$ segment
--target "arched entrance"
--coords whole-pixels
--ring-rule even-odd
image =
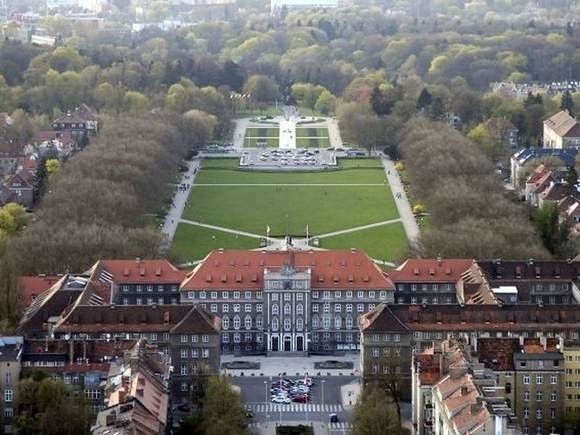
[[[287,352],[291,351],[291,340],[292,340],[290,336],[286,336],[285,338],[284,336],[284,351],[288,351]]]
[[[302,336],[298,336],[296,340],[296,350],[299,352],[303,352],[304,350],[304,339]]]
[[[271,340],[271,349],[273,352],[277,352],[279,349],[279,339],[277,336],[273,336]]]

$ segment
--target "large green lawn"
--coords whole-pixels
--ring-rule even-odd
[[[221,248],[238,249],[254,249],[259,247],[259,239],[250,238],[187,224],[179,223],[171,250],[172,257],[184,262],[202,259],[212,250]]]
[[[362,249],[370,256],[379,260],[396,260],[400,258],[404,255],[407,248],[407,240],[402,222],[368,229],[326,238],[320,239],[320,247],[327,249],[335,249],[355,248]]]
[[[263,172],[237,169],[238,159],[204,159],[190,194],[183,218],[226,228],[264,235],[269,225],[271,236],[281,236],[288,233],[298,236],[305,234],[307,224],[311,236],[317,235],[397,218],[398,214],[393,197],[386,182],[384,170],[378,160],[368,159],[344,159],[339,162],[339,169],[317,172]],[[375,258],[391,260],[397,259],[406,247],[405,235],[401,225],[393,224],[387,226],[321,239],[321,246],[331,248],[358,248],[366,250]],[[228,248],[258,248],[258,240],[242,237],[237,238],[228,234],[180,224],[175,238],[173,252],[189,259],[201,259],[209,250],[221,247]],[[307,184],[323,184],[315,186]]]

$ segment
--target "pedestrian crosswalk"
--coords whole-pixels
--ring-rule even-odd
[[[332,431],[333,430],[348,430],[352,429],[352,425],[350,423],[346,422],[338,422],[334,423],[328,423],[328,429]],[[271,423],[265,422],[254,422],[249,424],[248,423],[248,427],[253,428],[258,428],[263,427],[270,424]]]
[[[304,413],[308,412],[317,413],[323,412],[328,413],[337,413],[343,411],[343,406],[340,404],[330,404],[308,403],[309,404],[301,403],[284,404],[266,403],[253,403],[247,404],[248,408],[255,413],[286,412],[295,412]]]

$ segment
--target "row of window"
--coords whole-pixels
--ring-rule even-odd
[[[234,343],[241,343],[242,340],[242,334],[237,332],[232,334],[222,334],[222,343],[230,343],[231,339]],[[259,333],[255,335],[251,333],[245,333],[243,336],[244,342],[251,342],[262,343],[263,339],[262,334]]]
[[[330,303],[325,303],[321,306],[324,313],[329,313],[332,311],[338,313],[342,312],[343,306],[342,304],[334,304],[334,308],[333,310]],[[375,308],[375,304],[368,304],[368,308],[365,312],[365,304],[361,303],[356,305],[357,313],[364,313],[371,310]],[[348,303],[344,305],[344,309],[346,313],[353,313],[353,304]],[[312,312],[316,313],[320,312],[320,304],[312,304]]]
[[[361,290],[356,292],[356,297],[359,299],[366,299],[364,298],[372,299],[376,298],[377,294],[381,300],[388,300],[388,294],[387,290],[378,292],[371,290],[367,292]],[[331,299],[333,295],[335,299],[341,299],[343,295],[343,291],[322,291],[322,299]],[[352,299],[354,295],[354,291],[345,291],[344,295],[346,299]],[[320,291],[312,291],[312,299],[320,299]]]
[[[455,287],[454,284],[448,283],[424,283],[420,284],[415,283],[411,284],[396,284],[396,291],[406,291],[409,289],[414,292],[415,291],[436,291],[434,292],[440,291],[442,292],[455,291]]]
[[[389,365],[384,365],[383,368],[382,373],[385,374],[401,374],[401,367],[397,366],[393,368],[388,366]],[[373,374],[377,374],[381,371],[379,365],[373,365],[372,368],[372,372]]]
[[[383,356],[400,356],[401,350],[401,349],[396,347],[392,348],[388,347],[384,347],[383,349],[382,347],[383,352]],[[372,348],[372,356],[375,358],[379,358],[381,355],[381,348]]]
[[[543,383],[544,375],[540,374],[536,374],[535,379],[536,386],[537,385],[542,385]],[[523,384],[528,385],[529,385],[531,380],[531,376],[524,373],[523,378]],[[550,378],[550,384],[554,385],[557,384],[558,378],[556,375],[551,375]]]
[[[4,392],[4,401],[5,403],[9,403],[13,401],[14,395],[14,391],[11,389],[5,389]]]
[[[530,415],[529,408],[525,407],[524,407],[523,412],[523,418],[525,419],[529,419]],[[539,420],[543,418],[543,411],[541,408],[536,410],[536,419]],[[550,411],[550,418],[553,418],[552,419],[556,418],[557,413],[556,412],[556,408],[551,408]]]
[[[155,285],[149,284],[147,285],[135,285],[133,290],[133,286],[129,285],[122,285],[121,288],[122,292],[128,292],[132,291],[141,292],[145,291],[150,292],[156,291],[161,293],[165,291],[166,287],[163,285]],[[178,291],[178,285],[171,285],[166,289],[174,293]]]
[[[390,341],[399,342],[400,340],[400,334],[373,334],[372,337],[372,341],[375,342],[381,342],[379,341],[390,342]]]
[[[343,333],[337,332],[333,334],[329,332],[325,332],[323,333],[312,333],[311,338],[312,342],[317,342],[321,341],[328,342],[333,339],[335,342],[339,342],[343,341],[343,335],[345,343],[353,343],[355,340],[355,335],[352,333]]]
[[[136,305],[165,305],[165,297],[159,297],[156,299],[152,297],[144,298],[138,297],[134,299]],[[123,297],[122,301],[123,305],[131,305],[129,297]],[[174,305],[178,303],[178,298],[173,296],[170,300],[170,304]]]
[[[216,291],[207,292],[205,291],[196,292],[192,291],[188,291],[188,299],[195,299],[197,294],[197,299],[218,299],[220,292]],[[261,291],[258,292],[246,291],[244,292],[244,299],[262,299],[263,295]],[[230,291],[221,291],[221,299],[230,299]],[[242,292],[238,291],[232,291],[233,299],[241,299]]]
[[[408,300],[412,304],[419,304],[417,303],[426,304],[451,304],[456,302],[456,298],[457,297],[453,296],[440,297],[436,296],[429,297],[423,296],[419,301],[419,297],[413,296],[409,298],[399,297],[397,299],[397,303],[402,304],[407,303]]]
[[[195,335],[195,334],[191,335],[183,334],[181,336],[181,343],[188,343],[190,340],[192,343],[196,343],[199,341],[200,337],[199,335]],[[201,335],[201,342],[206,343],[210,342],[209,341],[209,335]]]
[[[180,351],[180,355],[181,359],[188,359],[190,354],[191,354],[191,358],[208,358],[209,356],[209,349],[194,349],[182,348]]]
[[[573,382],[571,381],[566,381],[566,387],[569,388],[580,388],[580,381]]]
[[[543,399],[543,391],[536,391],[535,397],[537,402],[538,401],[542,401]],[[524,391],[523,400],[525,401],[529,401],[530,399],[530,391]],[[554,390],[550,395],[550,401],[556,401],[557,399],[557,394]]]
[[[246,315],[244,319],[244,325],[245,329],[252,329],[253,320],[251,316]],[[227,331],[230,327],[230,319],[226,314],[222,319],[222,329]],[[237,330],[241,328],[241,318],[237,315],[233,317],[233,328]],[[257,329],[261,329],[263,326],[263,320],[261,316],[257,316],[255,320],[255,324]]]
[[[573,395],[569,394],[567,396],[567,400],[580,400],[580,394]]]
[[[324,329],[330,329],[332,324],[332,317],[329,315],[324,315],[320,319],[317,314],[312,317],[312,325],[313,329],[317,329],[321,327]],[[336,315],[334,318],[334,329],[341,329],[343,326],[343,317]],[[344,320],[345,326],[348,330],[354,327],[354,320],[352,316],[348,316]]]
[[[575,356],[570,355],[566,355],[566,361],[573,362],[571,361],[580,362],[580,355],[573,355]]]
[[[580,375],[580,369],[568,369],[570,368],[566,369],[566,374],[568,375],[577,374],[575,375]]]

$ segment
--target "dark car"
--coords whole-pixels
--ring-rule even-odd
[[[335,413],[329,415],[329,421],[332,423],[337,423],[339,420],[337,414],[333,414]]]

